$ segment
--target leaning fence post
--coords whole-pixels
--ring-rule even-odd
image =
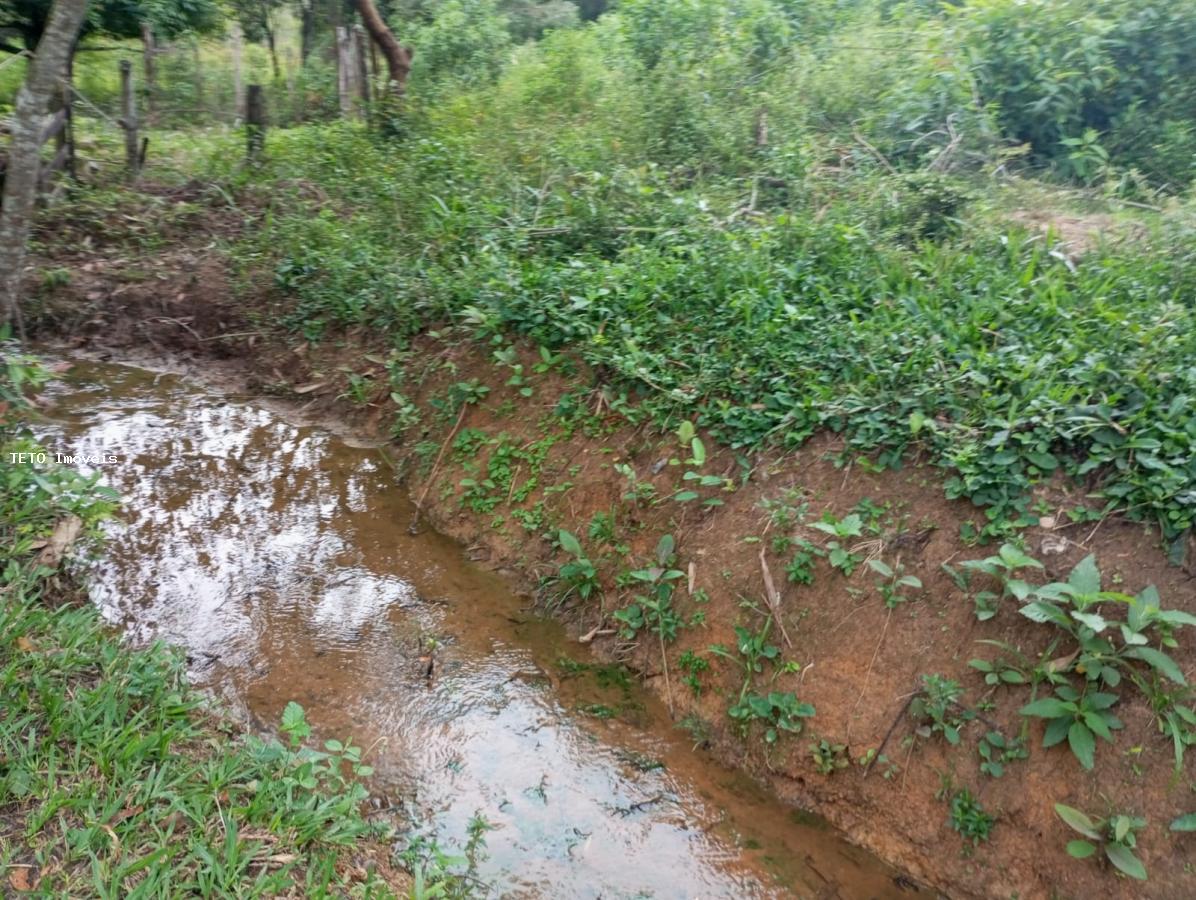
[[[247,158],[252,164],[260,161],[264,147],[266,126],[266,116],[264,94],[261,84],[250,84],[247,86],[246,105]]]
[[[140,167],[140,157],[138,137],[138,126],[132,77],[132,63],[126,59],[120,61],[122,116],[120,124],[124,131],[126,168],[129,179],[136,180]]]

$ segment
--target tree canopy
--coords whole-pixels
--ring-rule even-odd
[[[142,23],[149,23],[158,36],[170,38],[189,31],[208,32],[216,30],[222,24],[222,11],[216,0],[92,0],[81,35],[104,34],[116,37],[135,37],[140,35]],[[15,35],[25,50],[33,50],[45,27],[51,5],[50,0],[0,0],[0,34]],[[17,49],[9,39],[8,50]]]

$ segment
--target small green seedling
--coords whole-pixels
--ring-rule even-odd
[[[961,563],[962,573],[944,564],[944,569],[962,590],[969,591],[971,574],[977,572],[990,576],[1000,584],[1002,589],[1000,594],[984,589],[973,596],[977,620],[983,621],[993,618],[997,613],[1002,600],[1010,595],[1023,602],[1033,590],[1030,584],[1018,577],[1019,572],[1028,568],[1043,569],[1042,563],[1029,556],[1013,544],[1003,544],[997,554],[981,560],[971,560]]]
[[[957,682],[936,674],[922,675],[923,688],[910,704],[910,714],[919,725],[918,730],[925,738],[936,732],[941,733],[950,745],[957,745],[960,741],[960,731],[967,722],[974,718],[975,713],[961,705],[960,701],[964,691]]]
[[[887,608],[892,609],[901,603],[905,602],[910,598],[901,593],[904,588],[919,590],[923,587],[922,581],[916,576],[904,574],[904,570],[900,563],[893,567],[878,559],[869,560],[869,567],[881,576],[884,580],[877,582],[877,588],[881,595]]]
[[[965,788],[954,794],[950,802],[950,825],[966,840],[970,840],[973,846],[988,840],[996,818],[987,813],[977,799]]]
[[[586,554],[576,536],[564,529],[560,529],[557,536],[560,547],[573,559],[561,566],[556,580],[565,586],[565,591],[556,599],[559,604],[575,593],[583,601],[600,592],[601,588],[595,566]]]
[[[1084,859],[1092,856],[1101,848],[1109,862],[1126,875],[1137,880],[1147,880],[1146,868],[1133,852],[1136,847],[1136,833],[1146,826],[1146,819],[1123,814],[1114,814],[1105,819],[1093,818],[1079,810],[1057,802],[1054,808],[1061,819],[1072,829],[1087,839],[1069,841],[1067,851],[1073,858]]]
[[[810,749],[816,770],[823,775],[833,775],[836,771],[849,767],[850,761],[846,752],[846,745],[833,743],[825,739],[820,739],[810,744]]]

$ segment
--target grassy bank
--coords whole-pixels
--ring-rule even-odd
[[[187,685],[181,656],[166,646],[130,649],[89,604],[75,602],[75,582],[59,569],[61,538],[79,528],[75,546],[93,546],[99,524],[116,504],[93,480],[51,465],[10,464],[8,453],[39,451],[9,419],[0,423],[0,448],[4,453],[0,494],[0,654],[0,883],[4,892],[107,897],[323,895],[394,896],[394,886],[373,871],[380,832],[362,816],[364,789],[357,778],[369,774],[356,748],[339,746],[322,753],[304,747],[309,730],[299,706],[290,705],[282,723],[283,742],[244,736]],[[6,372],[0,382],[0,405],[10,417],[29,385],[45,377],[31,362],[5,353]]]
[[[841,433],[847,442],[842,461],[889,468],[917,455],[942,467],[947,495],[967,498],[983,511],[969,528],[972,535],[1001,536],[1035,521],[1033,486],[1062,475],[1087,488],[1090,500],[1073,514],[1091,519],[1116,510],[1158,525],[1178,556],[1196,513],[1196,422],[1191,415],[1196,327],[1189,295],[1196,279],[1188,208],[1134,221],[1119,213],[1058,211],[1054,218],[1097,222],[1081,241],[1026,227],[1024,205],[1067,194],[926,173],[889,173],[863,162],[848,173],[817,171],[777,179],[751,167],[733,176],[697,176],[652,164],[617,163],[601,172],[556,166],[549,174],[496,164],[486,128],[467,134],[454,122],[432,115],[418,138],[392,143],[352,127],[323,125],[275,134],[268,166],[252,171],[225,169],[232,148],[221,146],[202,170],[253,209],[253,227],[229,249],[259,291],[267,278],[286,301],[284,324],[298,340],[327,341],[358,327],[383,335],[401,356],[415,333],[449,322],[466,325],[502,359],[509,341],[522,336],[551,350],[567,348],[593,366],[612,407],[671,429],[687,418],[733,448],[798,447],[820,430]]]

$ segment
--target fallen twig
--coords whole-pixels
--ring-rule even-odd
[[[775,587],[765,555],[765,550],[761,548],[759,556],[766,592],[766,598],[773,617],[787,646],[792,648],[792,642],[788,635],[782,619],[780,605],[780,596]]]
[[[885,748],[893,732],[910,707],[913,701],[922,691],[916,690],[908,695],[906,701],[902,706],[897,715],[886,732],[875,754],[868,762],[863,773],[863,777],[866,778],[875,762],[882,756]]]
[[[443,457],[449,445],[465,419],[469,406],[464,402],[456,422],[443,443],[429,475],[428,480],[418,500],[408,532],[413,535],[418,534],[418,527],[424,501],[434,481]]]

